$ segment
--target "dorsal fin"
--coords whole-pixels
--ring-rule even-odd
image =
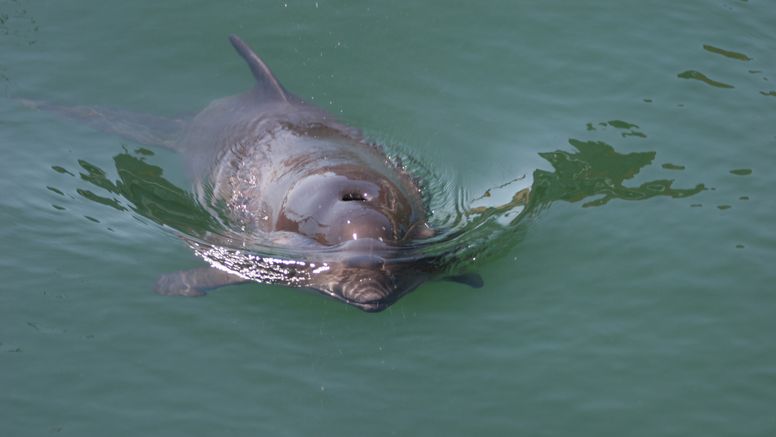
[[[257,86],[263,93],[266,97],[279,99],[285,101],[289,101],[289,94],[275,77],[267,66],[253,50],[237,36],[232,34],[229,39],[234,48],[243,58],[248,64],[257,82]]]

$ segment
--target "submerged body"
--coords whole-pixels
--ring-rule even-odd
[[[100,129],[113,132],[143,143],[171,147],[183,154],[200,204],[221,220],[231,232],[204,238],[221,256],[208,256],[196,242],[190,245],[212,266],[164,275],[156,283],[157,292],[170,295],[200,295],[210,289],[251,280],[310,288],[367,311],[380,311],[440,272],[442,266],[407,251],[420,241],[434,235],[418,184],[403,168],[390,160],[379,146],[365,141],[357,130],[339,123],[323,110],[309,105],[285,90],[259,57],[235,35],[229,38],[237,51],[247,62],[256,80],[256,86],[246,93],[214,101],[189,121],[134,116],[130,123],[118,112],[99,111],[93,108],[49,108],[90,122]],[[304,276],[290,269],[277,280],[265,280],[269,275],[251,275],[252,271],[272,268],[259,258],[248,255],[233,263],[222,255],[233,249],[251,249],[256,247],[288,249],[305,256],[305,261],[291,261],[307,268]],[[475,274],[446,278],[479,287],[482,281]]]

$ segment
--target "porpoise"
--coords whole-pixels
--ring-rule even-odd
[[[359,131],[336,120],[332,115],[287,91],[257,54],[239,38],[233,34],[228,39],[249,66],[256,85],[245,93],[215,100],[191,119],[170,119],[92,107],[64,107],[27,101],[28,105],[46,108],[89,122],[97,128],[143,144],[169,147],[182,154],[198,201],[220,218],[233,233],[213,236],[202,241],[189,243],[211,265],[164,275],[156,282],[155,291],[165,295],[197,296],[221,286],[252,281],[276,283],[312,289],[366,311],[381,311],[429,279],[446,279],[478,287],[483,284],[479,275],[469,273],[450,276],[435,259],[417,255],[412,250],[440,232],[431,225],[422,185],[398,161],[389,158],[383,147],[365,139]],[[252,259],[259,259],[256,276],[247,272],[253,268],[238,268],[225,257],[213,256],[213,250],[234,254],[255,244],[304,255],[304,259],[291,262],[285,278],[264,281],[261,272],[266,267],[267,257],[242,257],[242,267]]]

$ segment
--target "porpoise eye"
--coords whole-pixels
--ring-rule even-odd
[[[352,192],[347,192],[342,195],[341,200],[344,201],[366,201],[368,200],[365,194],[366,193]]]

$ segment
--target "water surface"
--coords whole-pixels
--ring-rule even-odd
[[[0,191],[0,281],[0,435],[136,435],[143,432],[167,435],[409,435],[742,435],[763,436],[775,433],[776,378],[774,264],[776,250],[772,163],[776,161],[775,10],[765,1],[686,2],[669,6],[640,2],[494,2],[453,7],[447,2],[404,3],[315,1],[235,4],[77,1],[52,3],[0,0]],[[158,115],[193,114],[214,98],[243,91],[252,84],[250,74],[225,39],[234,32],[253,45],[289,89],[364,130],[368,137],[406,152],[431,169],[469,211],[493,219],[476,233],[478,256],[461,255],[486,281],[480,291],[445,282],[428,283],[381,314],[367,314],[313,294],[276,286],[248,285],[229,288],[200,299],[178,299],[154,295],[150,287],[160,274],[201,264],[174,232],[205,219],[187,204],[188,181],[174,152],[147,148],[20,104],[11,97],[39,98],[68,104],[113,106]],[[531,199],[514,196],[530,188]]]

